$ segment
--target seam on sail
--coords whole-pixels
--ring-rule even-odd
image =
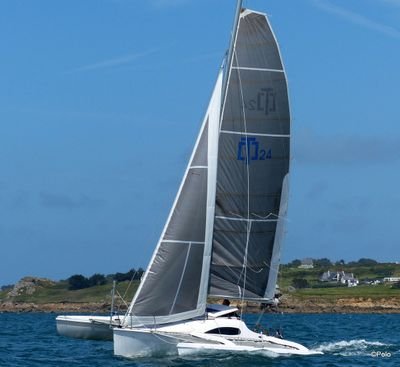
[[[189,245],[188,247],[184,265],[180,279],[175,296],[169,313],[171,315],[175,306],[178,295],[179,294],[182,283],[185,273],[189,256],[191,248],[191,244],[189,241]]]
[[[262,136],[269,137],[286,138],[290,138],[290,134],[269,134],[261,133],[243,132],[236,131],[224,130],[219,131],[222,133],[240,135],[247,135]]]
[[[256,219],[240,218],[232,217],[216,216],[215,218],[219,219],[235,221],[239,221],[254,222],[276,222],[279,220],[277,219]]]
[[[165,243],[174,243],[191,244],[203,244],[206,242],[194,241],[177,240],[163,240],[160,242]]]
[[[239,67],[235,66],[231,68],[233,69],[240,70],[256,71],[260,71],[273,72],[284,73],[284,70],[280,69],[275,69],[261,68],[243,67]]]

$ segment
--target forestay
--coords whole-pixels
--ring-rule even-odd
[[[290,149],[290,119],[286,78],[276,40],[265,15],[246,10],[241,13],[231,65],[229,70],[226,97],[223,106],[219,140],[216,205],[209,295],[220,297],[264,301],[271,300],[274,295],[279,262],[280,246],[283,235],[283,219],[286,213],[287,201],[287,179],[283,182],[289,171]]]

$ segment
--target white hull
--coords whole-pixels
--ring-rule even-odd
[[[130,328],[126,327],[114,329],[114,355],[130,358],[141,356],[150,356],[167,354],[184,355],[200,353],[227,352],[246,352],[250,353],[265,352],[272,355],[308,355],[319,354],[297,343],[282,339],[257,333],[248,329],[244,322],[235,317],[211,317],[204,319],[192,320],[185,322],[161,326],[155,328],[135,327]]]
[[[172,337],[170,338],[166,336],[155,333],[149,330],[140,330],[120,328],[116,328],[113,330],[114,346],[114,355],[121,356],[127,358],[131,358],[147,356],[152,356],[173,355],[177,354],[177,345],[179,340]]]
[[[112,340],[113,336],[112,327],[120,324],[118,316],[113,316],[113,321],[111,326],[109,316],[81,316],[77,315],[65,316],[63,315],[56,318],[56,325],[58,334],[64,336],[81,339],[106,340]]]

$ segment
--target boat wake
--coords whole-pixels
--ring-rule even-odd
[[[323,343],[319,346],[312,350],[329,354],[345,356],[356,356],[369,355],[378,349],[380,350],[390,348],[391,345],[376,341],[368,341],[364,339],[355,339],[357,340],[344,341],[346,340],[334,342]]]

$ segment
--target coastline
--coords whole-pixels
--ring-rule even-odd
[[[303,298],[292,296],[283,296],[279,307],[279,311],[285,313],[381,313],[400,314],[400,298],[396,297],[375,298],[363,297],[339,297],[331,299],[328,299],[320,297],[309,297]]]
[[[268,307],[265,312],[270,313],[316,314],[323,313],[361,313],[400,314],[400,298],[396,297],[378,298],[354,297],[340,297],[333,299],[327,299],[320,297],[312,297],[302,298],[284,294],[278,307]],[[17,302],[8,301],[0,303],[0,313],[27,313],[31,312],[44,313],[91,313],[108,314],[110,310],[110,304],[102,302],[69,302],[47,303]],[[248,303],[245,307],[244,312],[249,313],[257,313],[261,312],[259,305]],[[232,306],[241,306],[233,301]],[[121,310],[122,313],[126,310]]]

